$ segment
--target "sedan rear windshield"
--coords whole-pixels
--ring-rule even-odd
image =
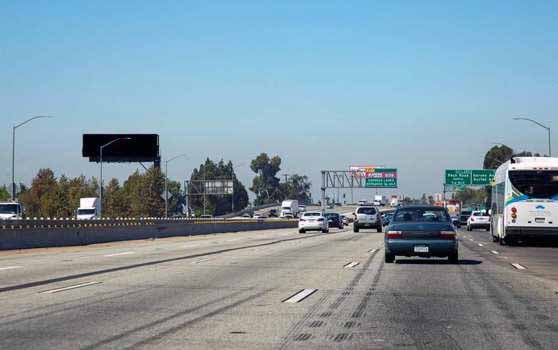
[[[435,208],[405,208],[397,211],[393,219],[393,222],[450,222],[450,218],[446,210],[442,208],[439,209]]]
[[[327,213],[323,215],[326,217],[329,218],[335,217],[333,218],[339,217],[339,214],[335,213]]]
[[[305,217],[316,217],[321,216],[321,213],[317,212],[309,212],[302,215]]]
[[[558,197],[558,171],[517,170],[516,170],[514,171],[509,171],[509,179],[514,188],[519,192],[532,198],[543,199],[555,198]]]
[[[357,214],[363,214],[372,215],[376,214],[376,209],[372,207],[366,207],[364,208],[360,208],[357,210]]]

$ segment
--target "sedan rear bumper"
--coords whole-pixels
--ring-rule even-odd
[[[414,240],[394,239],[385,240],[385,249],[387,254],[409,256],[421,256],[430,257],[428,256],[445,257],[455,253],[458,249],[458,240]],[[416,246],[428,247],[428,253],[419,253],[414,251]]]
[[[469,226],[473,229],[479,228],[483,228],[485,229],[490,228],[490,222],[485,222],[487,223],[471,223]]]
[[[298,227],[300,231],[301,230],[309,230],[307,231],[314,230],[324,230],[328,228],[328,227],[326,224],[322,223],[317,223],[319,222],[313,223],[300,223]]]

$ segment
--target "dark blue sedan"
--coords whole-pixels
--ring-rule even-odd
[[[456,238],[456,232],[449,215],[445,208],[434,206],[408,206],[397,209],[384,235],[385,247],[385,263],[393,263],[396,256],[443,257],[448,257],[449,262],[458,263],[458,242]]]

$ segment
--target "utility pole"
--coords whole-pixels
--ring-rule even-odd
[[[189,181],[187,180],[185,180],[184,184],[185,192],[185,196],[186,212],[186,216],[189,217],[190,217],[190,208],[189,199],[190,195],[189,186]]]
[[[204,164],[204,173],[203,190],[203,215],[206,215],[206,167]]]
[[[325,213],[326,207],[325,199],[326,197],[326,172],[324,171],[321,172],[322,178],[321,197],[321,205],[322,213]]]
[[[186,157],[186,154],[180,154],[165,161],[165,190],[164,188],[165,194],[165,218],[169,217],[168,216],[168,163],[178,158],[182,157]]]

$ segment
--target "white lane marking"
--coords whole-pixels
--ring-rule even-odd
[[[375,249],[371,249],[367,252],[371,253],[375,253],[378,249],[376,247]]]
[[[344,264],[344,268],[352,268],[360,264],[359,263],[359,262],[354,261],[349,263],[348,262],[345,266]]]
[[[496,255],[499,255],[501,253],[497,252],[499,251],[491,250],[491,254],[492,253]]]
[[[192,262],[192,264],[199,264],[206,261],[211,260],[208,258],[204,258],[206,259],[202,259]]]
[[[3,267],[0,267],[0,271],[6,270],[10,270],[15,269],[22,268],[22,266],[7,266]]]
[[[527,268],[522,265],[518,263],[512,263],[511,265],[515,268],[519,270],[526,270]]]
[[[40,292],[40,294],[52,294],[69,290],[80,288],[93,285],[103,283],[99,281],[93,281],[91,282],[90,282],[79,284],[61,288]]]
[[[201,246],[201,244],[186,244],[188,245],[184,245],[181,247],[186,248],[192,248]]]
[[[104,257],[111,257],[120,256],[134,254],[136,253],[132,251],[127,251],[125,252],[116,253],[112,254],[104,255]]]
[[[485,244],[479,243],[478,242],[478,246],[483,247],[484,245]]]
[[[305,299],[317,291],[317,289],[303,289],[290,297],[284,300],[283,299],[283,303],[298,303],[303,300]]]

